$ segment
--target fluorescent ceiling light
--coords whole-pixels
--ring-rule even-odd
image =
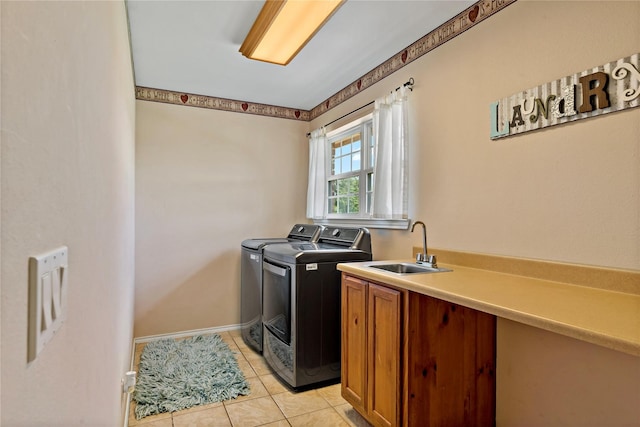
[[[333,14],[346,0],[266,0],[265,4],[240,48],[240,52],[248,58],[283,65],[287,65]]]

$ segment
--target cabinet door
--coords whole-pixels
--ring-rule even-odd
[[[407,344],[407,386],[408,390],[406,424],[411,427],[434,426],[475,426],[482,427],[495,425],[495,316],[434,298],[410,292],[407,310],[408,317]]]
[[[341,380],[342,396],[360,412],[366,413],[366,388],[367,384],[366,357],[367,352],[366,343],[366,326],[367,282],[348,276],[343,276],[342,285],[342,331],[341,338],[342,342],[341,361]]]
[[[368,387],[368,414],[373,424],[377,426],[398,426],[400,421],[401,337],[401,292],[392,289],[370,283],[368,294],[368,346],[369,350],[368,363],[369,382]]]

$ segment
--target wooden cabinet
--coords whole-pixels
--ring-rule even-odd
[[[495,316],[417,293],[343,274],[342,289],[342,396],[374,426],[494,426],[495,419]]]
[[[400,421],[401,371],[401,291],[367,282],[353,277],[348,276],[343,278],[342,297],[342,391],[344,398],[376,426],[398,426]]]

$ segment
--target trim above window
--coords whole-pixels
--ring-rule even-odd
[[[331,138],[338,134],[354,127],[358,126],[367,121],[372,119],[373,113],[370,111],[366,113],[361,117],[351,121],[335,129],[327,131],[327,138]]]

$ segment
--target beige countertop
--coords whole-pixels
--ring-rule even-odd
[[[386,260],[338,264],[338,270],[369,280],[384,283],[465,306],[511,320],[630,354],[640,357],[640,295],[576,285],[462,266],[439,263],[439,267],[451,268],[451,272],[401,275],[370,267],[371,265],[401,262],[413,262],[413,260]]]

